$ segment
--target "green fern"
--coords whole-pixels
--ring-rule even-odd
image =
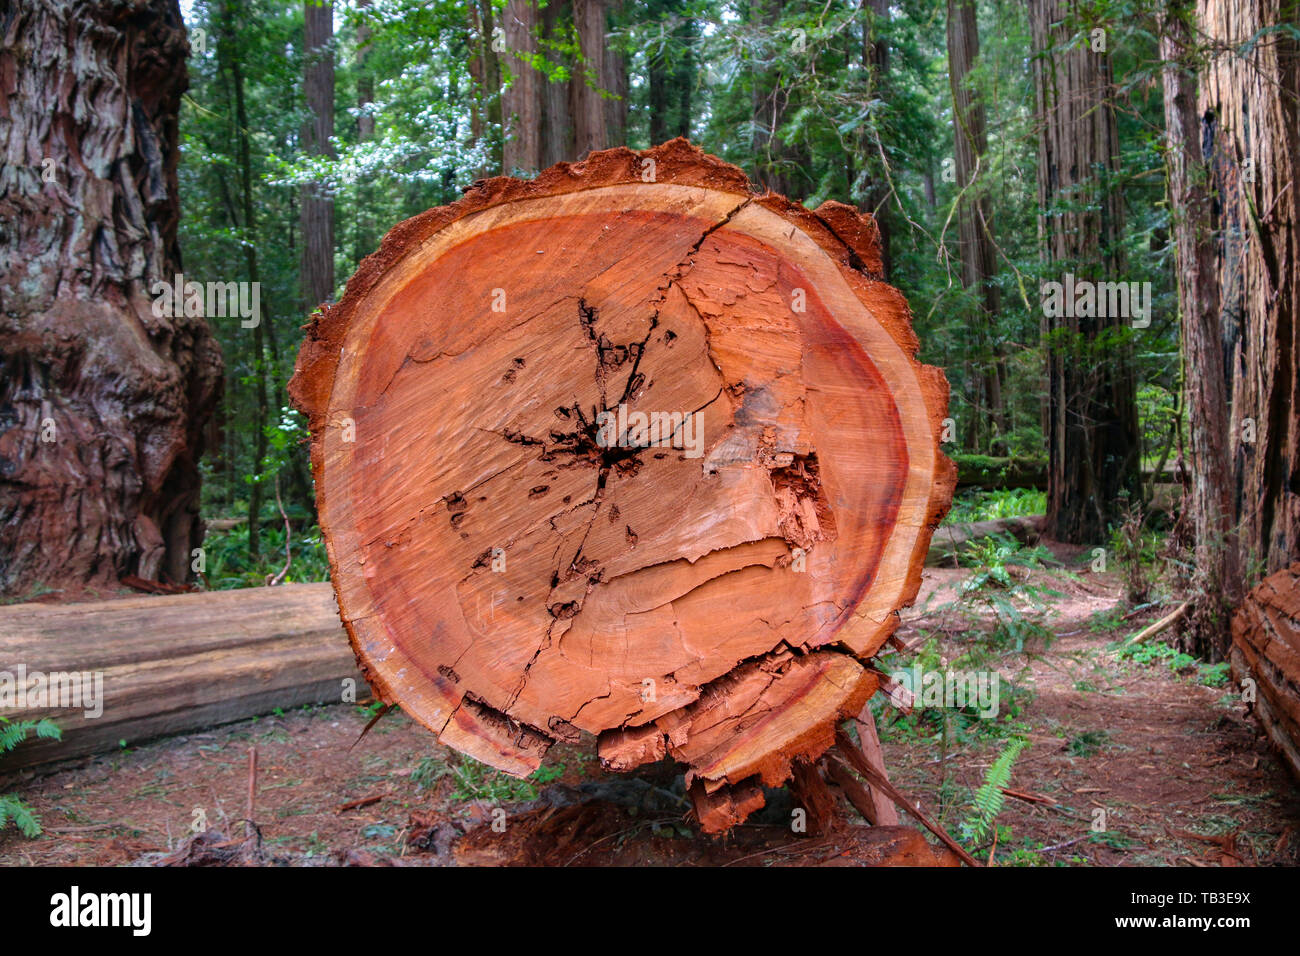
[[[10,822],[14,823],[23,835],[29,837],[38,836],[42,831],[38,820],[30,808],[17,796],[10,794],[2,794],[0,798],[0,831]]]
[[[61,740],[61,730],[49,719],[12,721],[0,715],[0,754],[12,751],[30,735],[34,733],[38,738]],[[30,838],[39,835],[42,831],[37,817],[23,800],[14,794],[0,794],[0,831],[12,822],[22,834]]]
[[[976,846],[983,842],[996,818],[1004,806],[1006,797],[1002,790],[1009,783],[1013,764],[1027,743],[1022,739],[1015,739],[1010,742],[989,768],[982,784],[975,793],[973,800],[973,812],[961,824],[961,834],[969,845]]]
[[[13,721],[0,716],[0,753],[11,752],[33,732],[40,738],[53,739],[61,739],[61,733],[58,727],[51,721],[47,719],[36,721],[29,720]]]

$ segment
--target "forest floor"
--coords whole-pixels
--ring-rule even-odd
[[[919,605],[905,612],[900,636],[912,651],[885,659],[885,670],[912,666],[997,669],[1001,683],[999,714],[984,720],[967,709],[917,708],[909,716],[881,701],[878,719],[887,766],[895,784],[955,833],[973,811],[973,796],[993,761],[1017,738],[1027,742],[1011,769],[1009,797],[976,855],[1000,865],[1300,865],[1300,792],[1264,745],[1223,671],[1179,656],[1157,640],[1121,655],[1117,643],[1169,610],[1156,606],[1128,613],[1120,573],[1093,573],[1077,549],[1054,548],[1023,566],[996,556],[979,568],[926,569]],[[820,838],[791,833],[789,797],[770,791],[768,807],[721,840],[702,836],[690,826],[680,778],[665,764],[633,778],[603,774],[590,744],[556,747],[532,782],[509,779],[448,751],[399,711],[386,716],[358,743],[371,711],[357,705],[333,705],[268,716],[0,779],[0,786],[29,801],[45,826],[42,836],[26,840],[11,827],[0,834],[0,865],[203,863],[461,865],[536,863],[552,865],[805,865],[870,862],[872,834],[844,804],[842,825]],[[258,753],[253,836],[246,837],[250,748]],[[492,828],[504,809],[505,833]]]

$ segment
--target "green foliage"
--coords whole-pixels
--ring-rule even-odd
[[[538,787],[559,779],[565,773],[565,766],[561,764],[540,768],[527,778],[522,780],[493,769],[469,757],[461,757],[451,772],[453,782],[452,799],[464,801],[479,800],[496,805],[530,801],[538,797]]]
[[[209,587],[216,590],[265,585],[268,577],[278,575],[285,565],[285,530],[283,524],[266,526],[262,532],[262,552],[258,559],[250,558],[247,525],[241,525],[227,531],[207,533],[204,542],[206,569],[204,577]],[[295,534],[290,538],[291,562],[283,583],[317,582],[330,580],[327,555],[318,529],[313,527],[304,535]]]
[[[1230,667],[1229,663],[1205,664],[1196,658],[1165,643],[1151,642],[1119,645],[1116,656],[1118,660],[1131,662],[1140,666],[1157,666],[1163,664],[1172,674],[1179,675],[1194,673],[1198,682],[1213,688],[1226,686],[1230,678]]]
[[[1022,516],[1041,515],[1046,511],[1046,492],[1030,488],[1009,488],[992,490],[968,489],[955,495],[952,508],[945,520],[945,524],[968,523]]]
[[[180,120],[180,239],[187,275],[198,280],[246,280],[254,257],[261,288],[263,343],[236,321],[212,321],[227,364],[220,433],[202,464],[205,515],[244,515],[255,488],[262,495],[259,555],[250,558],[248,531],[209,536],[211,587],[259,586],[283,565],[283,521],[274,499],[278,487],[296,550],[291,580],[324,580],[301,417],[287,408],[286,386],[309,311],[299,279],[301,189],[317,183],[334,199],[337,291],[392,224],[452,200],[478,178],[531,171],[503,170],[502,91],[530,69],[546,84],[579,75],[611,103],[621,95],[627,108],[626,144],[639,149],[678,133],[810,206],[834,199],[873,212],[889,239],[887,274],[913,304],[922,360],[943,367],[951,383],[956,441],[946,450],[996,470],[1012,459],[1042,460],[1041,404],[1045,352],[1059,348],[1101,364],[1122,350],[1134,354],[1144,461],[1154,464],[1179,426],[1178,308],[1164,179],[1163,113],[1154,6],[1142,3],[1089,3],[1070,14],[1079,30],[1096,21],[1107,28],[1121,150],[1116,171],[1050,208],[1040,208],[1036,179],[1039,144],[1026,6],[1014,0],[978,0],[980,54],[968,83],[988,115],[987,145],[976,182],[961,185],[949,173],[954,151],[952,93],[947,75],[946,6],[939,0],[897,0],[877,19],[858,0],[790,1],[776,6],[715,0],[628,0],[609,9],[607,51],[627,64],[626,91],[605,90],[578,41],[570,4],[544,4],[536,52],[500,51],[500,88],[473,67],[491,48],[483,22],[504,23],[506,0],[385,0],[336,6],[334,155],[308,156],[303,147],[303,6],[283,0],[196,0],[185,8],[187,27],[207,31],[206,50],[194,45]],[[1043,263],[1039,217],[1098,207],[1098,192],[1119,191],[1125,211],[1117,280],[1153,283],[1152,326],[1111,330],[1091,342],[1041,330],[1040,283],[1086,264]],[[953,216],[959,199],[989,202],[998,308],[990,322],[978,291],[963,287],[960,238]],[[964,521],[1043,512],[1041,492],[963,493],[948,520]],[[985,370],[997,367],[1007,422],[995,428],[982,393]],[[888,50],[888,69],[880,74],[869,62],[873,42]],[[256,221],[246,221],[240,198],[246,174]],[[235,71],[242,77],[245,121],[237,119]],[[373,132],[362,135],[361,116],[373,120]],[[374,89],[370,103],[359,102],[362,87]]]
[[[1122,608],[1113,608],[1107,610],[1095,612],[1089,619],[1089,630],[1093,633],[1112,633],[1124,627],[1124,612]]]
[[[960,825],[959,831],[963,840],[970,846],[978,846],[983,842],[995,820],[1004,806],[1006,797],[1001,789],[1009,785],[1013,765],[1027,743],[1024,739],[1017,738],[1009,742],[987,770],[982,784],[974,793],[971,812]]]
[[[1044,597],[1060,597],[1059,593],[1030,583],[1028,571],[1040,567],[1043,560],[1050,558],[1050,552],[1041,546],[1027,548],[1009,536],[994,536],[975,543],[961,556],[964,563],[975,568],[976,572],[963,582],[961,589],[963,600],[972,606],[992,612],[996,622],[991,636],[995,643],[1012,646],[1018,654],[1035,642],[1045,648],[1051,641],[1052,633],[1040,620],[1047,609]]]
[[[906,675],[914,665],[924,673],[945,675],[949,672],[999,670],[999,708],[996,717],[981,716],[975,702],[968,700],[964,707],[934,707],[916,706],[910,714],[901,713],[886,702],[884,695],[877,695],[871,702],[878,726],[888,729],[888,736],[942,743],[948,738],[953,745],[964,745],[978,740],[999,739],[1024,732],[1024,725],[1017,719],[1032,697],[1032,691],[1016,679],[1005,674],[1005,649],[975,640],[965,643],[965,650],[950,660],[944,659],[938,637],[930,637],[918,648],[912,650],[904,660],[900,654],[884,653],[877,658],[878,666],[887,674],[901,669]]]
[[[1091,730],[1082,732],[1071,737],[1066,745],[1066,752],[1072,756],[1086,757],[1095,755],[1110,746],[1110,732],[1106,730]]]
[[[1231,677],[1230,663],[1225,661],[1214,664],[1199,664],[1200,676],[1198,681],[1208,687],[1217,688],[1227,686]]]
[[[62,731],[49,719],[13,721],[0,715],[0,755],[13,751],[32,734],[39,738],[60,740]],[[42,832],[39,820],[28,805],[15,794],[0,794],[0,832],[11,822],[25,837],[36,837]]]
[[[451,772],[444,760],[433,756],[422,757],[411,774],[411,780],[416,784],[417,790],[427,790],[431,789]]]

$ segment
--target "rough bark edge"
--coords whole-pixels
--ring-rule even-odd
[[[1296,781],[1300,784],[1300,651],[1277,633],[1278,625],[1288,627],[1294,635],[1300,633],[1300,561],[1266,578],[1248,594],[1231,622],[1232,642],[1228,655],[1234,679],[1240,684],[1246,678],[1254,679],[1256,696],[1251,709],[1273,747]]]

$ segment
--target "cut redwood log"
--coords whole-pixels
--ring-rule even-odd
[[[62,730],[62,740],[30,739],[0,761],[0,773],[38,764],[116,750],[123,739],[132,746],[155,737],[199,729],[304,705],[368,699],[369,693],[351,655],[330,587],[322,583],[64,604],[23,604],[0,607],[0,715],[16,719],[51,718]]]
[[[1249,705],[1270,741],[1296,780],[1300,783],[1300,562],[1266,578],[1248,594],[1232,621],[1229,656],[1234,678],[1238,684],[1253,691],[1254,699]]]
[[[810,211],[776,194],[756,194],[740,171],[678,139],[642,154],[618,148],[546,170],[531,182],[502,178],[476,183],[460,201],[399,224],[352,278],[342,301],[312,319],[290,390],[310,421],[318,506],[343,620],[372,687],[459,751],[514,775],[534,771],[553,742],[593,734],[606,767],[624,771],[666,757],[682,762],[703,828],[724,830],[763,804],[762,787],[788,782],[794,761],[813,761],[833,744],[836,722],[859,713],[878,683],[865,665],[898,626],[897,610],[915,598],[932,531],[949,507],[956,471],[937,448],[948,390],[941,371],[919,365],[906,302],[880,278],[879,240],[872,220],[837,202]]]

